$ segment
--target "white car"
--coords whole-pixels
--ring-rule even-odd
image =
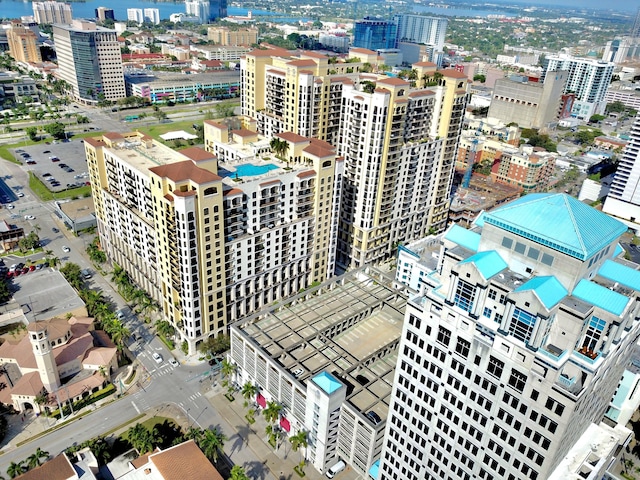
[[[162,356],[156,352],[155,351],[152,355],[153,358],[156,363],[161,364],[163,360]]]
[[[24,193],[20,192],[17,194],[20,198],[24,197]]]
[[[13,209],[14,207],[14,205],[10,204],[5,208],[9,209]]]
[[[32,215],[26,215],[24,216],[25,220],[35,220],[36,217]]]
[[[63,246],[62,248],[63,252],[68,253],[70,252],[70,248],[67,246]]]
[[[174,358],[171,358],[169,361],[170,365],[172,365],[174,367],[178,367],[180,365],[178,361]]]

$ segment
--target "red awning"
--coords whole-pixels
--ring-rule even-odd
[[[281,417],[280,421],[280,425],[286,432],[290,432],[290,423],[285,417]]]
[[[264,396],[262,394],[258,394],[256,400],[258,404],[261,408],[265,408],[266,406],[266,400]]]

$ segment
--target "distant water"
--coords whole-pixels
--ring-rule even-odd
[[[422,14],[430,14],[440,16],[476,17],[486,17],[490,15],[503,15],[507,17],[511,17],[516,16],[512,13],[506,13],[505,11],[497,10],[468,9],[462,8],[450,8],[434,7],[419,5],[414,5],[413,8],[414,12]]]
[[[74,18],[95,18],[95,9],[100,6],[104,6],[113,9],[117,20],[126,21],[128,8],[158,8],[161,19],[168,19],[172,13],[185,13],[185,7],[184,2],[177,3],[169,2],[139,1],[132,2],[131,0],[89,0],[82,2],[71,2],[73,14]],[[16,18],[33,15],[33,10],[31,1],[14,0],[0,0],[0,18]],[[294,21],[290,18],[279,18],[282,13],[260,10],[251,10],[253,15],[265,15],[274,16],[274,21]],[[235,16],[246,16],[249,9],[234,7],[228,7],[228,14]]]

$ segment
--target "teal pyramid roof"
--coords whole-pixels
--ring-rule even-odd
[[[480,240],[480,235],[454,223],[445,235],[445,238],[460,245],[465,248],[472,251],[477,252]]]
[[[319,387],[329,395],[333,393],[341,387],[342,387],[342,383],[335,378],[334,376],[327,372],[322,372],[311,379],[319,386]]]
[[[625,225],[609,216],[565,194],[529,194],[485,214],[485,223],[490,224],[502,229],[532,240],[566,254],[582,260],[588,259],[622,235],[628,229]]]
[[[534,291],[539,299],[545,306],[549,310],[564,298],[569,293],[558,280],[553,276],[543,276],[541,277],[534,277],[514,290],[517,292],[532,290]]]
[[[473,263],[486,281],[509,266],[496,251],[492,250],[477,253],[474,255],[460,262],[460,264]]]

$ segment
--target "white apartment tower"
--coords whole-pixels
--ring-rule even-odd
[[[615,65],[614,63],[600,60],[574,57],[567,55],[547,56],[541,80],[543,83],[548,73],[560,70],[566,70],[568,74],[563,94],[571,92],[575,94],[575,99],[571,115],[583,119],[589,119],[593,114],[603,114],[606,106],[605,96],[612,77]]]
[[[97,26],[94,23],[75,19],[71,25],[64,25],[56,24],[53,28],[53,37],[57,53],[60,78],[64,80],[71,86],[73,95],[75,100],[86,104],[96,104],[102,97],[106,100],[117,100],[126,96],[121,53],[116,31]]]
[[[430,45],[436,48],[439,53],[443,50],[446,33],[446,29],[448,24],[448,19],[414,14],[403,14],[395,16],[395,20],[398,26],[397,31],[397,38],[398,42],[406,42]]]
[[[129,21],[138,22],[136,23],[141,24],[144,22],[145,18],[144,14],[143,9],[137,8],[131,8],[127,9],[127,20]]]
[[[152,24],[156,24],[156,25],[160,23],[160,18],[159,9],[155,8],[145,8],[143,11],[143,16],[144,22],[150,23]]]
[[[608,213],[635,224],[640,224],[640,115],[638,115],[635,120],[630,132],[630,139],[625,148],[623,153],[619,158],[618,165],[614,179],[612,183],[610,192],[605,202],[603,210]]]
[[[600,424],[640,334],[640,273],[637,266],[621,258],[622,250],[618,243],[627,226],[565,194],[530,194],[485,214],[470,231],[454,224],[444,235],[437,259],[430,270],[422,268],[416,254],[400,256],[397,280],[419,289],[410,299],[406,311],[378,479],[385,480],[404,478],[542,480],[550,475],[592,423]]]
[[[210,4],[209,0],[186,0],[185,2],[186,14],[192,16],[198,17],[200,19],[200,23],[205,24],[207,23],[209,18],[210,12]]]
[[[72,21],[72,8],[71,4],[62,2],[52,1],[34,2],[32,4],[35,21],[39,24],[52,24],[56,23],[65,24],[70,24]]]

